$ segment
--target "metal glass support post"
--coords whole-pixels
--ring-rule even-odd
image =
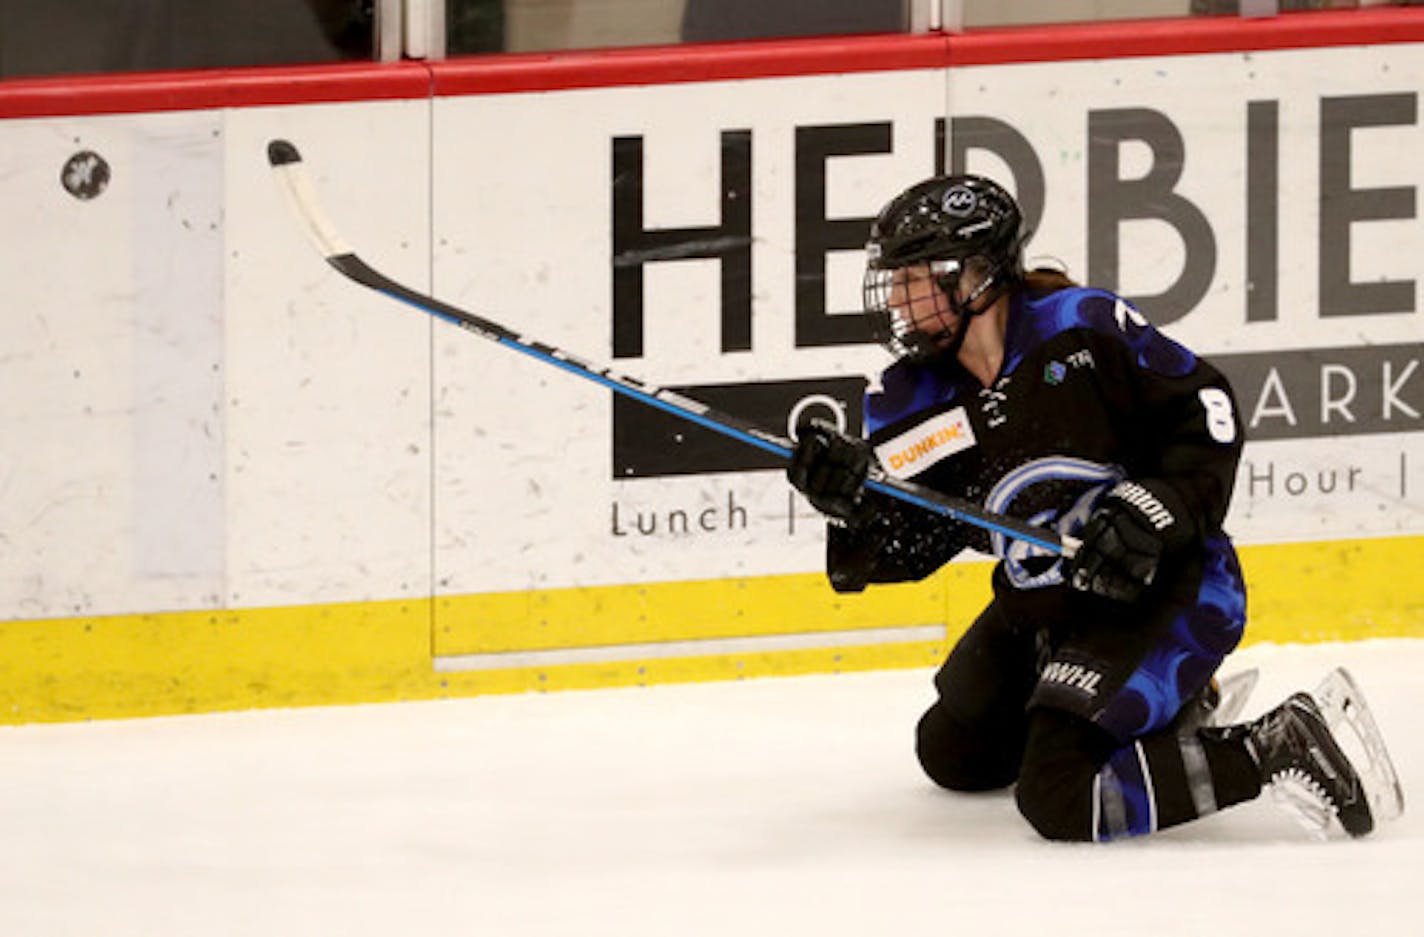
[[[965,0],[941,0],[937,3],[939,19],[938,29],[952,33],[960,33],[964,31],[964,12]]]
[[[908,32],[918,34],[934,31],[935,27],[932,22],[932,8],[937,5],[937,0],[905,0]]]
[[[440,60],[445,58],[447,49],[446,22],[446,0],[404,0],[405,12],[405,56],[416,59]]]
[[[1275,17],[1279,12],[1279,0],[1240,0],[1239,14],[1243,17]]]
[[[399,60],[402,54],[403,35],[403,0],[377,0],[375,7],[373,54],[374,60],[380,62],[391,62]]]
[[[963,13],[963,0],[909,0],[908,7],[909,31],[913,33],[938,32],[946,30],[955,32],[962,31]]]

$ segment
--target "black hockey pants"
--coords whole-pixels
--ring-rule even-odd
[[[1017,784],[1015,795],[1019,810],[1038,833],[1053,840],[1104,840],[1168,827],[1257,796],[1260,791],[1259,774],[1243,745],[1196,733],[1179,734],[1172,726],[1122,745],[1107,732],[1079,714],[1043,705],[1027,708],[1038,681],[1044,640],[1032,629],[1010,623],[992,603],[955,646],[934,680],[940,696],[918,723],[917,753],[924,770],[939,786],[958,791],[987,791]]]

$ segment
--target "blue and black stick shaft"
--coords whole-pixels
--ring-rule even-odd
[[[339,235],[323,210],[307,175],[298,149],[287,140],[272,140],[268,146],[269,163],[282,184],[314,244],[328,263],[348,279],[474,334],[608,388],[612,391],[790,462],[794,443],[750,422],[713,409],[693,399],[597,365],[558,348],[517,333],[503,325],[407,287],[376,270],[358,256]],[[1054,531],[987,510],[967,500],[953,497],[895,478],[874,467],[866,488],[930,511],[1060,555],[1071,556],[1078,544]]]

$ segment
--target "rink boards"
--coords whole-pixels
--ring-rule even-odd
[[[818,575],[468,596],[439,601],[463,620],[482,622],[479,643],[431,636],[435,602],[391,600],[332,605],[127,615],[9,622],[0,631],[0,650],[6,662],[3,701],[6,722],[57,721],[288,706],[326,705],[897,668],[934,667],[987,598],[987,564],[957,564],[922,585],[893,587],[862,601],[828,597]],[[1420,636],[1421,590],[1409,574],[1424,558],[1421,537],[1248,547],[1243,556],[1252,592],[1247,645]],[[554,649],[529,639],[552,622],[563,627]],[[715,602],[719,614],[692,605]],[[688,627],[689,616],[711,627]],[[805,627],[788,634],[788,621]]]
[[[264,161],[270,138],[299,143],[327,209],[361,255],[403,282],[538,338],[783,431],[798,413],[821,412],[857,429],[864,381],[886,361],[855,318],[866,221],[888,194],[936,170],[961,166],[1010,178],[1038,232],[1029,250],[1058,258],[1079,278],[1126,293],[1163,329],[1219,363],[1235,383],[1249,435],[1231,518],[1252,588],[1248,640],[1292,641],[1424,634],[1424,590],[1410,575],[1424,552],[1421,342],[1417,160],[1424,18],[1410,10],[1285,17],[1247,33],[1221,20],[784,43],[458,62],[0,84],[0,272],[8,308],[0,323],[0,425],[13,443],[0,461],[1,719],[18,722],[934,664],[987,598],[987,564],[959,561],[927,582],[838,597],[823,584],[821,524],[762,456],[715,441],[355,287],[325,268],[288,215]]]

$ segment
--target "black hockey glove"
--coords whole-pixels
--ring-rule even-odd
[[[1135,602],[1154,581],[1163,556],[1182,546],[1192,538],[1193,524],[1180,497],[1165,483],[1123,481],[1106,493],[1080,533],[1081,544],[1067,566],[1065,576],[1073,588],[1124,602]]]
[[[799,426],[797,442],[787,472],[789,483],[806,496],[813,506],[832,519],[848,523],[857,523],[868,518],[871,509],[864,499],[864,485],[873,457],[869,442],[843,434],[827,421],[814,418]]]

